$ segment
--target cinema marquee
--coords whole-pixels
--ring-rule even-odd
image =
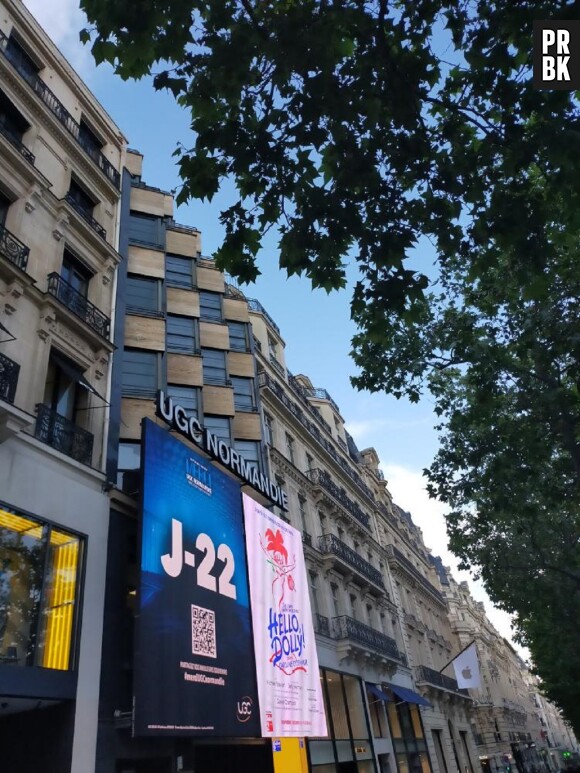
[[[280,506],[284,511],[288,511],[288,499],[285,491],[256,468],[248,466],[244,458],[226,443],[214,435],[194,417],[188,417],[184,408],[180,405],[174,403],[172,398],[166,395],[163,391],[159,389],[156,400],[156,415],[164,421],[173,429],[190,441],[199,446],[213,458],[254,488],[274,504]]]

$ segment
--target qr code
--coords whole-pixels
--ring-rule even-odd
[[[192,653],[200,655],[215,658],[217,657],[215,619],[215,612],[192,604]]]

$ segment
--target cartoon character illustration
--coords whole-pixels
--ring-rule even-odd
[[[291,573],[294,569],[296,564],[294,555],[290,561],[289,559],[288,552],[284,544],[284,537],[278,528],[275,533],[270,528],[265,531],[266,545],[264,543],[260,534],[260,545],[275,576],[272,582],[272,594],[275,604],[278,597],[277,609],[281,609],[286,590],[286,582],[290,591],[295,591],[295,582]]]

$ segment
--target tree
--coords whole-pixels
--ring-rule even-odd
[[[579,435],[578,372],[579,361],[577,239],[579,232],[578,109],[570,93],[532,89],[530,68],[533,19],[570,19],[575,6],[563,0],[518,2],[434,0],[318,0],[208,0],[81,0],[93,28],[81,36],[91,41],[96,61],[111,61],[122,78],[137,77],[156,71],[155,88],[168,88],[191,114],[192,146],[176,150],[182,183],[178,201],[212,197],[226,177],[234,181],[239,199],[221,214],[226,236],[216,255],[218,266],[245,281],[256,277],[255,258],[267,229],[278,228],[281,269],[307,276],[315,286],[329,290],[345,286],[345,261],[355,259],[360,273],[350,309],[359,330],[353,341],[353,356],[360,369],[354,386],[417,398],[428,388],[441,418],[442,447],[428,474],[432,493],[449,504],[451,543],[466,565],[477,566],[493,599],[517,614],[521,633],[541,665],[549,660],[539,634],[541,607],[555,588],[575,589],[578,576]],[[412,267],[413,249],[421,238],[431,240],[437,268],[434,283]],[[572,715],[570,694],[554,689],[550,694]],[[558,635],[558,615],[549,617]],[[569,594],[552,596],[564,605]]]

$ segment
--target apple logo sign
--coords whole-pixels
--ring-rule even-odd
[[[472,679],[472,673],[470,668],[469,667],[465,667],[461,672],[464,679],[468,680]]]

